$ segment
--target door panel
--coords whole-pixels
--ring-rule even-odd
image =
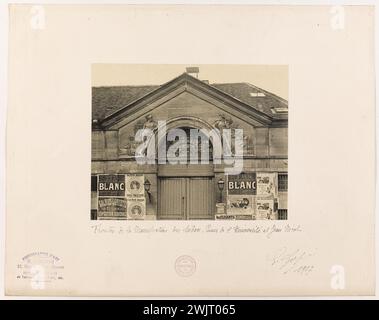
[[[187,213],[188,211],[187,219],[213,219],[214,196],[213,179],[211,178],[190,178],[188,182],[189,184],[189,199],[187,207]]]
[[[181,219],[185,219],[185,203],[186,187],[186,183],[185,179],[181,178],[168,178],[160,180],[159,213],[159,219],[174,219],[172,220]]]
[[[159,208],[158,219],[214,219],[214,193],[213,178],[207,177],[193,177],[189,178],[160,178],[159,203]]]

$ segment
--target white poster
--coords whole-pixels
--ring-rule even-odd
[[[277,217],[275,217],[274,206],[274,200],[270,199],[257,199],[256,202],[256,219],[259,220],[273,220]]]
[[[127,200],[127,218],[131,220],[141,220],[145,219],[146,213],[145,198],[133,198]]]
[[[258,172],[257,175],[257,196],[263,196],[267,197],[270,196],[277,197],[278,192],[277,181],[277,173],[273,172]]]
[[[130,174],[126,175],[126,197],[129,198],[137,198],[144,197],[144,175],[142,174]]]

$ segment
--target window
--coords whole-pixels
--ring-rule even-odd
[[[281,220],[287,220],[287,209],[279,209],[278,212],[278,219]]]
[[[288,174],[286,173],[279,173],[278,176],[278,191],[287,191],[288,189]]]
[[[250,96],[253,97],[265,97],[265,94],[262,92],[250,92]]]
[[[271,108],[271,112],[274,114],[288,114],[288,108],[286,107],[273,107],[275,108]]]

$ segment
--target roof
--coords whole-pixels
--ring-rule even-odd
[[[248,83],[224,83],[222,84],[212,84],[212,86],[224,92],[245,103],[249,105],[253,108],[267,114],[268,115],[273,116],[273,111],[272,113],[271,108],[288,108],[288,102],[284,99],[274,94],[253,85]],[[260,96],[253,94],[261,94]]]
[[[128,105],[132,102],[138,99],[152,91],[158,88],[160,86],[148,86],[120,86],[98,87],[92,87],[92,119],[101,120],[120,109]]]
[[[101,121],[105,118],[135,102],[145,96],[155,91],[164,85],[145,85],[141,86],[112,86],[92,87],[92,118]],[[261,112],[273,118],[282,119],[288,117],[287,113],[283,114],[278,114],[272,111],[273,108],[288,108],[288,101],[272,93],[248,83],[224,83],[208,84],[204,83],[241,102],[248,105],[252,108]]]

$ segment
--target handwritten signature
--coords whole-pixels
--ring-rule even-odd
[[[290,274],[290,273],[307,276],[314,270],[315,266],[309,262],[310,258],[315,255],[314,253],[299,249],[293,249],[291,250],[286,247],[281,247],[270,259],[270,265],[278,270],[283,274]]]

